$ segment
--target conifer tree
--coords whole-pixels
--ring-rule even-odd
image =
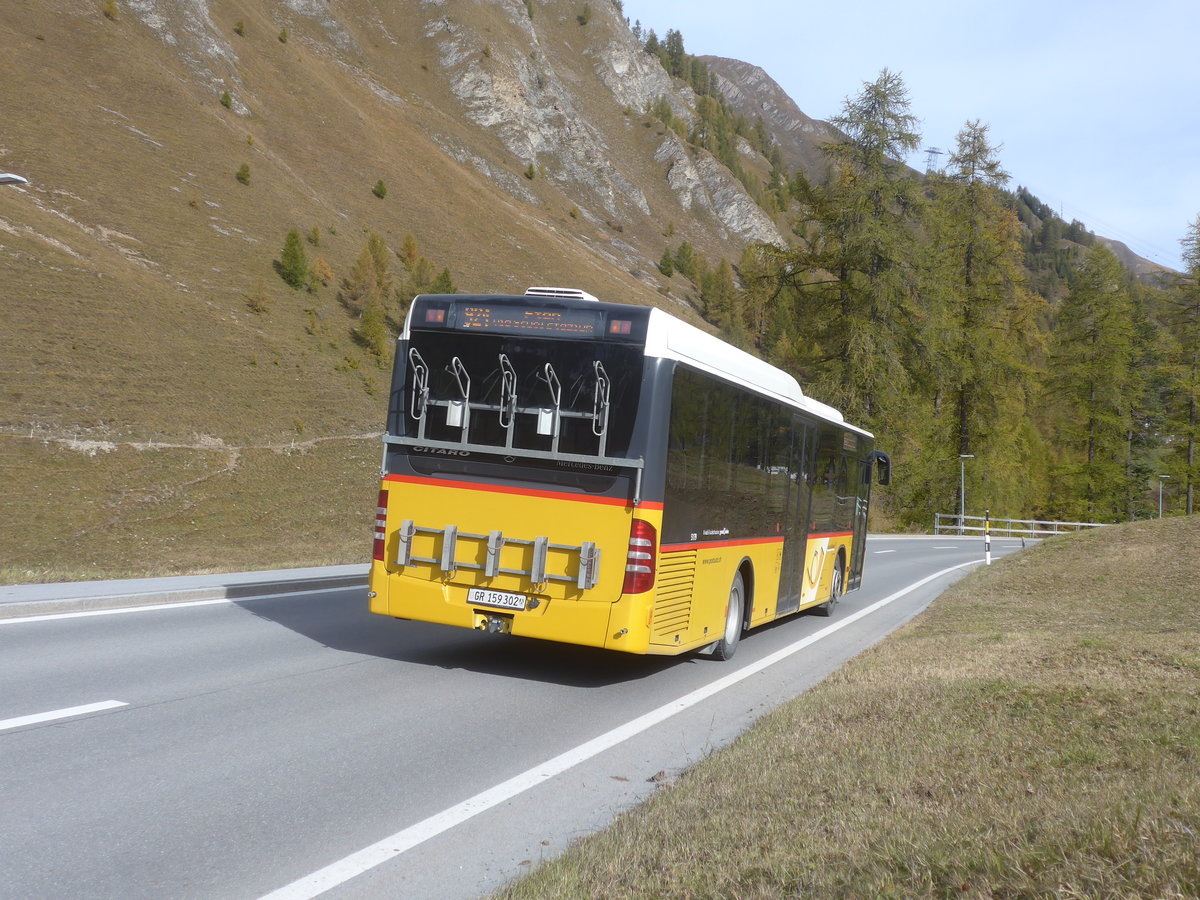
[[[733,343],[740,345],[747,345],[747,334],[739,307],[738,297],[733,280],[732,269],[724,258],[714,267],[706,270],[700,278],[700,295],[702,312],[707,320],[719,326]]]
[[[349,311],[357,317],[361,317],[370,303],[375,303],[383,310],[384,296],[379,283],[377,265],[368,244],[360,252],[348,275],[342,281],[338,295],[339,302]]]
[[[1160,320],[1164,297],[1159,289],[1130,278],[1130,292],[1133,315],[1133,355],[1131,363],[1131,415],[1126,440],[1126,496],[1125,517],[1132,520],[1157,513],[1156,498],[1148,488],[1156,472],[1161,472],[1165,449],[1174,443],[1174,436],[1169,434],[1169,397],[1172,385],[1170,337]]]
[[[318,285],[325,286],[333,279],[333,272],[329,264],[323,256],[318,256],[311,267],[310,274],[310,282],[309,287],[310,291],[315,291]]]
[[[1122,519],[1125,509],[1126,436],[1132,426],[1131,416],[1135,387],[1131,366],[1134,358],[1133,313],[1127,274],[1110,250],[1096,244],[1087,254],[1075,285],[1061,304],[1053,333],[1049,389],[1057,420],[1056,432],[1062,478],[1057,499],[1059,512],[1073,518],[1110,521]]]
[[[361,317],[353,330],[354,339],[366,349],[381,363],[388,359],[391,339],[387,326],[386,313],[382,300],[376,295],[371,297],[364,309]]]
[[[753,134],[755,147],[765,155],[769,152],[771,141],[770,133],[762,116],[757,116],[755,120]]]
[[[410,283],[416,293],[429,292],[434,279],[433,266],[427,257],[421,256],[414,266],[411,274]]]
[[[688,80],[697,95],[704,95],[709,93],[710,84],[709,71],[707,65],[698,57],[690,57],[690,64],[688,76]]]
[[[1195,489],[1200,473],[1197,458],[1197,407],[1200,402],[1200,215],[1198,215],[1182,240],[1184,272],[1171,294],[1170,301],[1169,326],[1174,338],[1175,348],[1172,357],[1172,409],[1174,424],[1173,430],[1177,436],[1177,459],[1172,471],[1184,494],[1184,510],[1187,515],[1194,514]]]
[[[283,280],[291,287],[298,290],[307,284],[309,275],[307,258],[300,233],[297,229],[292,229],[287,232],[278,271]]]
[[[407,277],[397,292],[397,296],[399,303],[399,319],[406,313],[413,298],[419,294],[431,292],[433,283],[435,279],[432,263],[424,256],[418,256],[409,269]],[[415,241],[412,249],[415,251]]]
[[[665,67],[671,76],[682,78],[691,73],[688,67],[683,37],[679,30],[672,29],[667,31],[664,46],[666,57]]]
[[[430,288],[430,293],[441,294],[452,294],[457,292],[452,280],[450,271],[447,266],[434,280]]]
[[[744,319],[744,325],[749,342],[761,351],[767,350],[773,326],[780,324],[772,313],[783,287],[775,276],[770,257],[772,252],[768,247],[760,245],[745,248],[737,266],[742,285],[739,303]]]
[[[406,270],[411,271],[420,256],[415,239],[411,232],[406,234],[402,243],[399,255],[400,259]]]
[[[367,238],[366,249],[370,255],[381,300],[386,304],[392,293],[392,277],[389,265],[390,254],[385,242],[377,232],[370,231]]]
[[[674,269],[693,282],[697,281],[697,271],[696,260],[692,246],[686,240],[681,242],[674,258]]]
[[[672,278],[675,268],[674,259],[669,246],[664,251],[658,267],[661,273],[668,278]]]
[[[1029,483],[1028,472],[1022,472],[1022,431],[1013,425],[1023,420],[1034,385],[1030,361],[1039,342],[1038,319],[1043,304],[1025,287],[1018,219],[999,191],[1008,178],[988,137],[988,127],[977,120],[966,124],[960,132],[945,175],[932,177],[933,202],[928,205],[926,218],[930,239],[930,278],[925,291],[925,344],[929,349],[928,370],[935,414],[950,418],[934,431],[945,436],[940,442],[924,448],[942,460],[970,454],[980,460],[976,465],[990,474],[989,506],[1019,514],[1032,499],[1021,488]],[[953,506],[943,503],[944,508],[959,508],[961,498],[954,497]]]
[[[829,185],[804,185],[804,214],[811,222],[796,251],[781,260],[780,277],[797,289],[792,326],[806,334],[806,341],[792,344],[802,356],[796,360],[806,381],[814,383],[821,399],[841,408],[848,418],[879,428],[878,416],[908,408],[906,359],[917,342],[912,324],[919,320],[918,286],[912,262],[916,254],[915,214],[920,204],[919,187],[900,161],[919,141],[903,79],[885,69],[874,83],[865,84],[857,98],[847,100],[835,123],[848,139],[825,147],[833,172]]]

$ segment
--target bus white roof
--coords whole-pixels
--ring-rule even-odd
[[[583,300],[593,302],[599,302],[598,298],[591,294],[576,288],[540,287],[529,287],[525,292],[525,296],[546,297],[550,298]]]
[[[644,353],[648,356],[678,361],[787,404],[825,420],[843,425],[847,429],[866,435],[871,433],[846,422],[839,410],[805,395],[794,377],[762,360],[727,343],[723,340],[659,309],[651,307]],[[526,296],[598,302],[598,298],[579,289],[552,287],[532,287],[526,292]],[[402,336],[409,339],[413,307],[409,308]],[[518,299],[512,295],[494,295],[502,299]]]
[[[847,424],[839,410],[805,395],[796,379],[791,375],[748,353],[739,349],[712,335],[654,307],[650,314],[645,350],[647,356],[675,360],[778,400],[826,420],[844,425],[849,429],[866,434],[863,430]]]

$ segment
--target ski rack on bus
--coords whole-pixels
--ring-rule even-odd
[[[552,544],[547,536],[539,536],[531,540],[506,537],[499,531],[493,531],[485,535],[459,531],[457,526],[451,525],[441,528],[417,526],[413,520],[403,520],[399,532],[399,547],[395,563],[404,568],[418,563],[436,566],[448,577],[453,577],[458,569],[481,571],[489,579],[503,574],[529,577],[535,588],[546,585],[549,581],[573,584],[582,590],[589,590],[598,583],[601,551],[594,542],[586,541],[579,545]],[[576,576],[547,573],[547,563],[550,550],[557,550],[577,553],[580,560]],[[500,563],[501,552],[506,545],[533,547],[530,569],[501,568]],[[441,536],[441,555],[437,557],[419,557],[412,554],[413,540],[417,534]],[[484,564],[465,562],[458,559],[458,543],[463,539],[486,543],[486,557]]]

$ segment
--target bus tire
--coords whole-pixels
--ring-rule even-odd
[[[830,616],[838,604],[844,589],[844,558],[839,554],[832,576],[830,598],[824,603],[817,607],[815,611],[819,615],[826,617]]]
[[[743,576],[740,570],[735,576],[731,586],[722,638],[714,645],[713,656],[718,659],[728,660],[734,655],[742,634],[745,614],[745,589]]]

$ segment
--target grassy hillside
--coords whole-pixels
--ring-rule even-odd
[[[966,577],[939,598],[929,611],[701,764],[645,804],[500,895],[506,899],[561,896],[648,897],[1194,897],[1200,895],[1200,703],[1200,594],[1194,564],[1200,557],[1200,522],[1176,519],[1109,528],[1055,539]]]
[[[159,444],[109,444],[83,441],[46,443],[34,455],[13,440],[0,441],[0,506],[6,512],[0,524],[0,544],[6,551],[0,566],[0,583],[52,581],[362,563],[369,559],[370,520],[375,506],[380,448],[378,438],[332,438],[327,440],[241,447],[213,443],[205,450]]]
[[[67,571],[79,575],[358,560],[369,521],[374,466],[321,444],[322,465],[294,469],[278,484],[271,466],[252,471],[249,460],[298,441],[373,434],[381,427],[387,372],[351,335],[355,320],[338,301],[338,289],[373,231],[387,242],[395,284],[408,276],[396,252],[410,233],[435,273],[448,266],[460,291],[521,291],[533,283],[579,286],[607,300],[660,304],[694,319],[683,278],[664,279],[655,267],[665,245],[686,240],[711,258],[735,259],[745,243],[666,181],[671,163],[655,156],[672,134],[599,77],[603,71],[624,91],[637,77],[612,78],[633,40],[614,7],[599,3],[585,27],[571,4],[506,2],[284,4],[266,0],[144,0],[138,4],[36,0],[0,8],[0,59],[22,78],[0,94],[5,123],[0,168],[29,178],[28,188],[0,187],[0,443],[6,510],[0,553],[9,573]],[[268,478],[272,500],[221,514],[228,519],[303,514],[314,523],[336,506],[337,527],[309,545],[264,529],[243,551],[231,546],[232,533],[164,519],[146,512],[146,499],[167,493],[183,507],[221,502],[203,494],[227,476],[191,480],[224,460],[213,445],[235,451],[230,478]],[[324,260],[334,277],[310,290],[291,290],[276,273],[286,232],[304,233],[309,261]],[[95,456],[80,440],[116,444],[120,450]],[[176,444],[171,453],[136,448]],[[350,479],[353,490],[326,493]]]
[[[440,148],[459,144],[518,181],[528,161],[512,157],[489,132],[463,121],[417,4],[388,5],[389,18],[374,21],[372,4],[348,4],[338,20],[350,44],[343,50],[314,22],[273,3],[210,3],[212,31],[228,48],[212,58],[201,55],[178,3],[158,4],[181,15],[158,34],[125,9],[112,21],[94,6],[45,2],[5,10],[0,51],[26,77],[16,93],[5,95],[5,166],[30,178],[31,188],[2,193],[5,389],[0,400],[0,420],[16,431],[28,425],[177,438],[211,430],[224,439],[279,437],[303,418],[309,427],[332,432],[378,420],[378,410],[359,373],[334,371],[356,348],[349,338],[350,321],[335,300],[337,281],[348,273],[371,228],[396,249],[408,232],[437,269],[448,265],[463,290],[521,290],[533,282],[581,284],[601,296],[644,302],[660,299],[655,280],[637,280],[589,248],[611,243],[616,231],[570,212],[578,203],[543,177],[521,186],[531,200],[522,202]],[[319,229],[320,245],[307,247],[311,259],[324,256],[335,274],[334,283],[313,293],[292,291],[273,272],[288,228]],[[519,37],[479,4],[461,4],[462,28],[493,36],[496,58]],[[547,8],[538,18],[547,46],[562,45],[559,23]],[[654,234],[662,227],[645,217],[621,232],[623,242]],[[255,316],[246,300],[264,293],[269,311]],[[380,179],[390,190],[382,201],[371,193]],[[249,166],[248,185],[234,178],[242,164]],[[662,252],[655,236],[645,267]],[[609,95],[610,118],[622,117]]]

